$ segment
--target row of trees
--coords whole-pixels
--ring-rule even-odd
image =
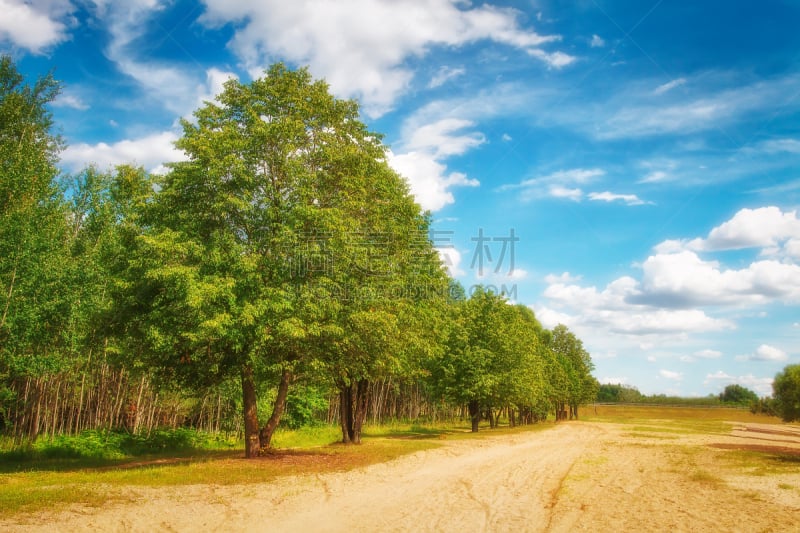
[[[685,398],[660,395],[644,396],[636,387],[620,384],[600,384],[595,401],[603,403],[632,403],[665,404],[692,406],[723,406],[748,407],[753,414],[764,414],[772,416],[779,416],[786,422],[800,420],[800,365],[788,365],[774,377],[772,397],[759,398],[755,392],[739,384],[728,384],[720,395],[714,396]]]
[[[494,424],[501,410],[513,421],[536,421],[552,410],[558,418],[577,416],[578,405],[595,397],[591,359],[579,340],[563,326],[545,331],[530,310],[479,288],[470,298],[446,274],[429,237],[430,219],[413,200],[405,181],[388,166],[382,140],[359,120],[357,104],[332,97],[325,83],[312,80],[308,72],[276,65],[250,85],[230,80],[215,102],[204,104],[184,126],[177,146],[187,154],[186,161],[170,164],[162,177],[128,166],[107,174],[90,168],[74,176],[60,176],[57,166],[61,140],[53,134],[48,105],[58,94],[59,84],[49,75],[28,86],[7,56],[0,59],[0,411],[0,427],[33,439],[41,432],[68,433],[99,427],[138,430],[187,422],[214,430],[243,430],[248,457],[268,446],[288,404],[296,421],[302,409],[321,411],[321,405],[297,395],[322,398],[342,428],[343,442],[358,443],[368,413],[382,410],[389,391],[416,404],[409,414],[449,412],[466,406],[475,431],[483,415]]]

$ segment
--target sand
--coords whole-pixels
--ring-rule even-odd
[[[102,508],[74,506],[62,511],[0,519],[0,530],[63,532],[241,531],[288,532],[400,531],[493,532],[644,531],[695,532],[699,531],[780,532],[800,531],[800,430],[797,426],[735,423],[729,435],[649,431],[611,423],[567,422],[543,431],[514,433],[478,440],[445,440],[442,447],[348,472],[284,477],[269,483],[232,486],[208,485],[168,488],[131,487],[129,503],[114,503]],[[783,459],[783,467],[765,471],[757,460],[752,466],[737,449],[777,452]]]

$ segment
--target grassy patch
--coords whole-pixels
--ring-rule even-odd
[[[800,474],[800,455],[787,453],[776,450],[770,450],[767,446],[762,449],[731,449],[721,455],[724,465],[738,473],[756,476],[767,476],[779,474]]]
[[[707,485],[716,486],[724,484],[724,481],[719,477],[705,470],[701,469],[696,469],[688,476],[691,481]]]
[[[688,421],[692,423],[713,422],[743,422],[776,423],[779,419],[763,415],[755,415],[744,409],[728,408],[656,406],[640,405],[597,405],[596,409],[592,406],[586,407],[582,415],[585,420],[621,423],[644,423],[664,420],[676,422],[681,421]]]

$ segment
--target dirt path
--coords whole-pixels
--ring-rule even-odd
[[[763,478],[732,469],[719,469],[719,454],[731,453],[727,448],[772,443],[800,452],[800,435],[737,430],[727,437],[631,435],[628,428],[611,424],[569,423],[541,432],[512,434],[483,440],[447,441],[443,447],[350,472],[286,478],[267,484],[239,486],[194,486],[171,489],[135,489],[134,503],[89,510],[74,509],[24,524],[0,524],[0,529],[16,531],[207,531],[331,532],[348,531],[542,531],[607,530],[668,531],[800,531],[800,471]]]

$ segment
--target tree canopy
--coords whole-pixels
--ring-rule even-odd
[[[773,407],[785,422],[789,422],[800,420],[800,364],[786,366],[783,370],[776,375],[773,384],[773,394],[774,402]]]
[[[7,56],[0,62],[0,427],[34,439],[40,431],[73,433],[92,428],[140,429],[184,423],[219,430],[225,417],[227,427],[243,433],[248,458],[267,448],[287,408],[289,425],[304,423],[326,406],[326,420],[340,424],[344,443],[359,443],[367,411],[414,417],[466,411],[475,430],[483,418],[494,426],[503,412],[511,423],[532,422],[552,414],[577,416],[577,406],[594,396],[593,363],[579,339],[564,326],[545,330],[528,307],[513,304],[480,286],[468,293],[449,277],[431,240],[431,219],[412,198],[407,182],[388,165],[381,136],[364,126],[355,101],[334,98],[325,82],[278,63],[249,84],[230,79],[220,94],[182,122],[183,134],[175,145],[186,154],[186,160],[169,164],[163,176],[128,165],[104,172],[90,165],[72,176],[58,171],[59,140],[47,107],[58,94],[59,84],[48,74],[29,86]]]

